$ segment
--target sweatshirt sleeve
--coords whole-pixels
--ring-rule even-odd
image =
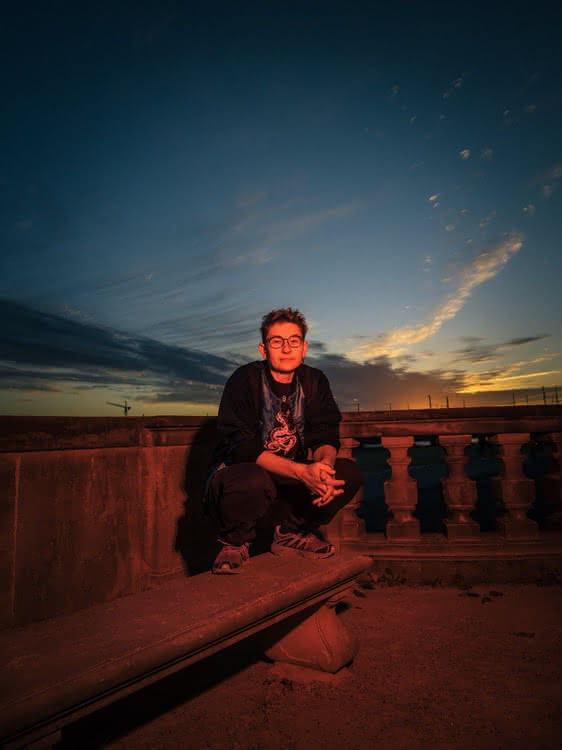
[[[335,401],[327,378],[323,372],[319,371],[319,379],[315,396],[310,406],[306,417],[307,429],[307,447],[313,451],[322,445],[333,445],[338,452],[340,447],[339,432],[339,424],[342,418],[338,407]]]
[[[254,462],[263,450],[260,425],[255,403],[255,395],[245,371],[239,369],[232,374],[225,386],[219,408],[217,425],[220,438],[225,445],[227,455],[232,463]]]

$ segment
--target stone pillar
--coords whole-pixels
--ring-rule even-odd
[[[445,533],[449,540],[470,540],[480,537],[480,525],[474,521],[469,514],[474,510],[477,500],[476,483],[467,476],[465,468],[467,462],[464,453],[466,446],[470,444],[472,435],[466,434],[461,435],[449,435],[439,436],[439,443],[446,451],[445,460],[448,470],[448,476],[441,480],[444,501],[448,510],[448,516],[444,521],[444,527]]]
[[[551,529],[562,529],[562,478],[561,474],[562,462],[562,432],[554,432],[543,436],[545,440],[552,448],[551,463],[550,469],[548,473],[541,478],[541,486],[547,501],[551,509],[550,513],[546,520],[546,528]]]
[[[326,539],[336,546],[336,551],[340,552],[341,542],[345,542],[349,545],[355,543],[362,542],[366,536],[365,520],[358,516],[356,512],[359,508],[363,498],[363,488],[361,488],[350,502],[339,512],[326,529]],[[359,446],[360,442],[353,438],[340,438],[341,446],[338,454],[338,458],[345,458],[353,460],[352,449]]]
[[[270,633],[261,636],[265,655],[274,661],[288,663],[306,667],[325,672],[334,673],[351,662],[359,650],[359,642],[356,636],[347,630],[336,614],[336,610],[327,603],[318,608],[313,614],[303,619],[295,626],[292,620],[271,629]]]
[[[538,524],[526,516],[535,498],[535,488],[533,480],[526,477],[523,472],[524,457],[521,453],[521,446],[530,440],[530,433],[501,433],[489,438],[489,443],[499,445],[500,475],[492,479],[492,489],[494,498],[501,500],[506,511],[505,515],[498,519],[497,523],[499,533],[507,539],[533,539],[538,537]]]
[[[414,443],[414,438],[410,436],[406,437],[381,437],[382,445],[389,450],[391,455],[388,460],[392,473],[391,477],[385,481],[385,502],[393,514],[393,518],[386,523],[386,535],[389,540],[397,542],[413,542],[420,540],[420,523],[418,519],[413,518],[412,514],[416,507],[418,498],[417,483],[408,473],[410,461],[408,450]]]

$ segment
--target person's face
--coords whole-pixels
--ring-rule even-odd
[[[267,360],[271,369],[278,372],[285,373],[291,373],[302,363],[307,351],[307,342],[302,340],[302,333],[300,327],[294,323],[280,322],[272,325],[269,329],[266,344],[260,343],[259,348],[263,358]],[[281,348],[272,347],[272,340],[278,337],[284,339]],[[293,339],[293,337],[297,337],[301,340],[298,346],[293,348],[290,344],[288,339]]]

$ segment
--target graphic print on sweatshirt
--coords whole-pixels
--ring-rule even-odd
[[[294,455],[298,437],[291,410],[287,401],[287,396],[281,397],[281,405],[275,415],[275,426],[271,429],[267,438],[264,444],[265,449],[281,455],[285,457],[291,457]]]

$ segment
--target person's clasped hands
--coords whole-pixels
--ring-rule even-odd
[[[315,496],[312,502],[314,505],[321,506],[325,505],[332,501],[335,496],[343,493],[343,489],[339,489],[345,484],[345,480],[337,480],[335,477],[335,470],[328,462],[321,461],[305,465],[302,474],[302,480]]]

